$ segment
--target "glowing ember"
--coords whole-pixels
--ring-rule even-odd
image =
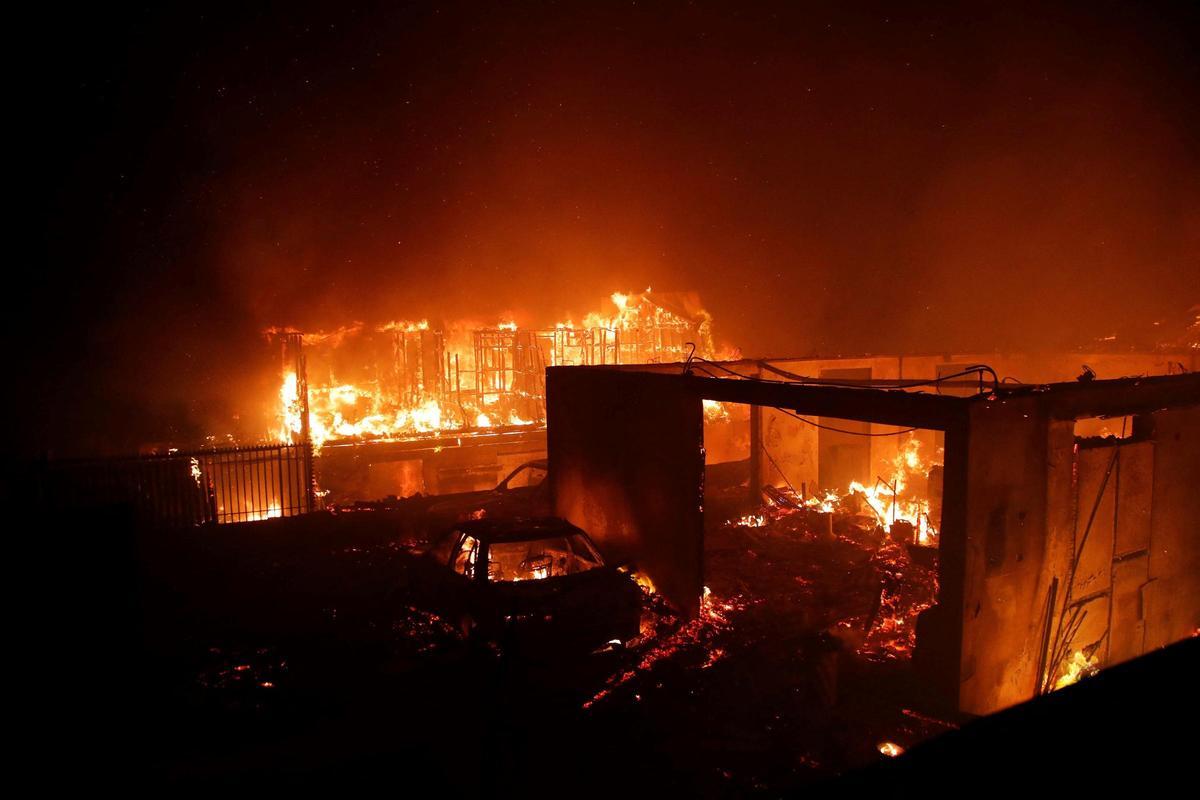
[[[618,568],[621,572],[628,572],[633,579],[646,595],[652,595],[656,593],[656,587],[650,578],[643,573],[638,571],[631,571],[626,567],[623,566]]]
[[[583,709],[588,709],[620,688],[651,671],[660,663],[685,651],[700,652],[704,656],[694,667],[704,671],[726,657],[726,650],[717,644],[718,637],[731,628],[733,616],[746,609],[749,603],[742,597],[717,598],[708,587],[704,587],[699,616],[664,634],[661,630],[678,624],[677,618],[662,604],[651,602],[648,614],[643,618],[642,631],[638,639],[625,643],[628,649],[644,648],[636,667],[615,673],[594,696],[583,704]]]
[[[824,513],[832,513],[841,499],[836,493],[830,492],[826,492],[822,497],[810,497],[806,499],[805,504],[807,507]]]
[[[929,502],[889,491],[874,495],[881,507],[862,514],[863,496],[853,491],[843,496],[830,492],[802,499],[790,490],[772,489],[766,492],[769,500],[760,510],[729,521],[723,527],[727,531],[755,530],[754,537],[766,536],[768,541],[820,544],[823,549],[834,545],[840,552],[866,554],[874,586],[873,600],[866,612],[845,617],[836,623],[846,635],[859,656],[878,663],[910,659],[916,644],[916,624],[918,616],[937,602],[938,584],[934,548],[917,548],[921,543],[936,543],[934,525],[926,526],[927,537],[918,539],[917,529],[901,517],[898,509],[895,522],[885,526],[881,514],[904,501],[926,509]],[[905,471],[922,472],[926,467],[915,455],[917,449],[906,444],[901,449],[894,484],[908,486]],[[799,586],[811,586],[809,576],[797,575],[792,579]]]
[[[878,752],[887,757],[896,757],[904,753],[904,748],[896,743],[889,741],[879,742],[877,746]]]
[[[202,485],[202,473],[200,463],[198,459],[192,456],[189,461],[190,474],[196,486],[198,487]]]
[[[218,503],[218,513],[222,515],[236,514],[239,520],[248,521],[258,521],[282,517],[282,509],[278,501],[272,501],[265,510],[260,508],[255,508],[252,500],[246,498],[242,504],[242,508],[239,512],[236,508],[229,508],[222,503]]]
[[[1068,660],[1064,666],[1062,674],[1055,683],[1054,689],[1057,690],[1076,683],[1082,678],[1095,674],[1098,670],[1097,665],[1097,660],[1094,654],[1090,657],[1080,650],[1076,650]]]
[[[872,556],[872,563],[882,582],[879,600],[865,640],[858,650],[859,654],[873,661],[888,661],[911,658],[916,642],[916,621],[919,614],[936,603],[938,586],[935,572],[913,563],[905,547],[893,542],[886,542]]]

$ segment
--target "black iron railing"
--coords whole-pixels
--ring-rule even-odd
[[[133,506],[140,516],[153,524],[175,527],[242,522],[303,514],[316,509],[312,448],[306,444],[281,444],[168,453],[164,455],[46,462],[39,488],[40,500],[48,508],[71,509],[123,503]]]

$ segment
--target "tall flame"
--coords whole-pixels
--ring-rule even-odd
[[[872,510],[885,528],[900,520],[910,523],[916,532],[918,543],[925,545],[932,544],[938,532],[929,519],[930,505],[928,499],[903,496],[913,474],[928,474],[929,468],[920,454],[921,441],[911,436],[901,444],[892,464],[893,470],[888,482],[880,480],[870,487],[856,481],[850,482],[850,493],[860,496]]]

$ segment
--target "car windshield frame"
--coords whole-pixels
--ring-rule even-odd
[[[488,543],[468,533],[456,529],[452,534],[453,542],[451,547],[447,564],[452,573],[468,580],[475,580],[480,578],[479,572],[476,568],[481,555],[486,557]],[[469,550],[463,549],[470,544]]]
[[[541,479],[536,483],[529,483],[524,486],[514,487],[517,488],[535,488],[544,484],[548,475],[548,466],[539,462],[526,462],[517,467],[504,478],[497,486],[494,491],[504,492],[512,490],[510,483],[518,474],[525,470],[539,470],[542,474]]]
[[[604,560],[581,532],[564,532],[557,535],[544,535],[530,538],[488,542],[486,551],[487,583],[506,584],[551,580],[569,577],[605,567]]]

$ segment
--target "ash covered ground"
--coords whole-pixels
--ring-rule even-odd
[[[909,746],[951,727],[929,710],[909,660],[915,614],[935,598],[934,567],[920,564],[871,525],[850,518],[830,537],[808,531],[802,514],[767,514],[751,526],[725,523],[713,514],[706,537],[706,595],[700,619],[684,622],[657,595],[646,595],[641,637],[585,655],[530,659],[469,641],[429,611],[410,579],[421,548],[419,507],[406,511],[324,514],[177,534],[146,532],[128,550],[139,589],[118,612],[106,662],[81,680],[105,681],[108,704],[97,713],[121,716],[120,733],[109,733],[103,768],[155,783],[208,787],[259,785],[264,788],[410,785],[414,779],[460,796],[502,791],[534,795],[681,794],[703,797],[773,795],[879,761],[881,741]]]

